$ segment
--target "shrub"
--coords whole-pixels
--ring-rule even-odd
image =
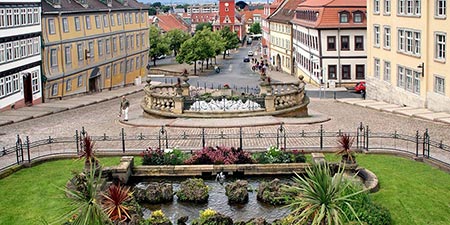
[[[306,162],[306,157],[303,150],[302,151],[294,150],[292,152],[292,157],[291,157],[293,162],[298,163],[302,163]]]
[[[201,150],[194,153],[191,158],[185,161],[186,164],[235,164],[252,163],[254,162],[249,153],[246,152],[239,148],[234,148],[220,147],[216,146],[216,148],[212,147],[207,147]]]
[[[164,154],[164,160],[165,164],[172,165],[182,165],[184,162],[188,157],[188,155],[180,150],[175,148],[176,149],[174,149],[165,153]],[[168,150],[167,148],[166,150]]]
[[[146,224],[151,225],[156,225],[165,224],[170,225],[172,224],[168,218],[166,216],[161,210],[155,210],[157,211],[153,211],[150,217],[147,219]]]
[[[200,211],[200,217],[196,219],[192,222],[192,225],[232,225],[233,223],[232,219],[219,213],[214,210],[210,209],[205,209],[207,210]]]
[[[166,149],[166,152],[165,152],[158,148],[154,150],[153,149],[149,147],[149,148],[141,153],[141,155],[143,158],[143,165],[181,165],[187,157],[187,155],[180,150],[178,149]]]
[[[257,162],[262,164],[281,163],[289,163],[293,162],[294,159],[291,157],[291,153],[285,151],[274,146],[270,146],[265,153],[261,153],[255,154],[255,158]]]

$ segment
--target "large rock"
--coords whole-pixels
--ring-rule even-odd
[[[209,190],[208,186],[204,183],[203,179],[197,178],[192,178],[185,181],[183,181],[180,185],[180,189],[176,194],[178,198],[178,200],[182,201],[186,201],[198,203],[204,203],[208,201],[209,195]]]
[[[248,182],[244,180],[237,180],[234,182],[226,185],[225,190],[226,188],[226,194],[230,203],[244,203],[248,202]]]
[[[193,221],[192,225],[233,225],[233,221],[230,217],[223,215],[219,213],[215,213],[217,214],[211,216],[207,218],[203,221]]]
[[[258,189],[257,199],[260,201],[274,205],[281,205],[286,204],[284,198],[283,200],[284,193],[281,188],[282,184],[279,179],[275,179],[269,182],[261,182]]]
[[[171,202],[173,199],[173,188],[172,184],[166,183],[151,182],[151,183],[144,184],[146,183],[139,183],[139,184],[135,186],[133,194],[138,202],[158,203]]]
[[[253,218],[245,223],[245,225],[269,225],[271,224],[267,222],[264,218],[260,217],[258,218]]]

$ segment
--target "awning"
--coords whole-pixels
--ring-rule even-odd
[[[95,67],[92,71],[89,78],[90,79],[97,77],[101,75],[100,71],[98,67]]]

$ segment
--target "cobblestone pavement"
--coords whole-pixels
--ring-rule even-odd
[[[137,128],[125,126],[119,123],[117,116],[119,111],[119,99],[113,100],[60,113],[26,121],[3,126],[0,133],[4,133],[0,138],[0,148],[6,146],[10,146],[14,145],[17,133],[22,137],[29,136],[31,141],[52,137],[69,137],[74,135],[76,129],[81,130],[82,126],[92,135],[119,135],[121,127],[124,127],[125,131],[128,135],[135,135],[140,133],[149,134],[157,134],[160,128],[156,127]],[[331,120],[322,124],[326,131],[355,131],[360,122],[369,126],[372,132],[387,132],[392,133],[396,131],[401,134],[415,135],[416,129],[422,134],[427,127],[432,140],[437,141],[442,140],[444,144],[450,144],[450,126],[444,124],[401,116],[337,102],[333,100],[324,100],[312,98],[309,108],[315,111],[330,116]],[[303,130],[308,131],[318,131],[320,128],[320,124],[313,124],[309,125],[286,125],[287,132],[299,131]],[[142,92],[130,96],[129,98],[132,105],[130,111],[136,113],[142,112],[139,105],[143,95]],[[193,128],[183,128],[167,127],[168,133],[174,133],[199,134],[199,129]],[[266,126],[264,127],[251,127],[245,128],[245,132],[255,133],[261,130],[272,132],[276,132],[277,126]],[[159,120],[154,119],[156,126]]]

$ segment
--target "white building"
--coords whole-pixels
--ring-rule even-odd
[[[352,85],[357,82],[365,80],[366,72],[366,61],[367,57],[366,50],[366,0],[332,0],[320,1],[308,0],[298,5],[295,17],[292,21],[293,27],[293,39],[294,55],[296,66],[295,74],[305,76],[304,80],[308,82],[317,84],[324,83],[330,85]]]
[[[41,7],[40,0],[12,0],[5,3],[0,1],[0,111],[40,103],[42,99],[41,84]]]

